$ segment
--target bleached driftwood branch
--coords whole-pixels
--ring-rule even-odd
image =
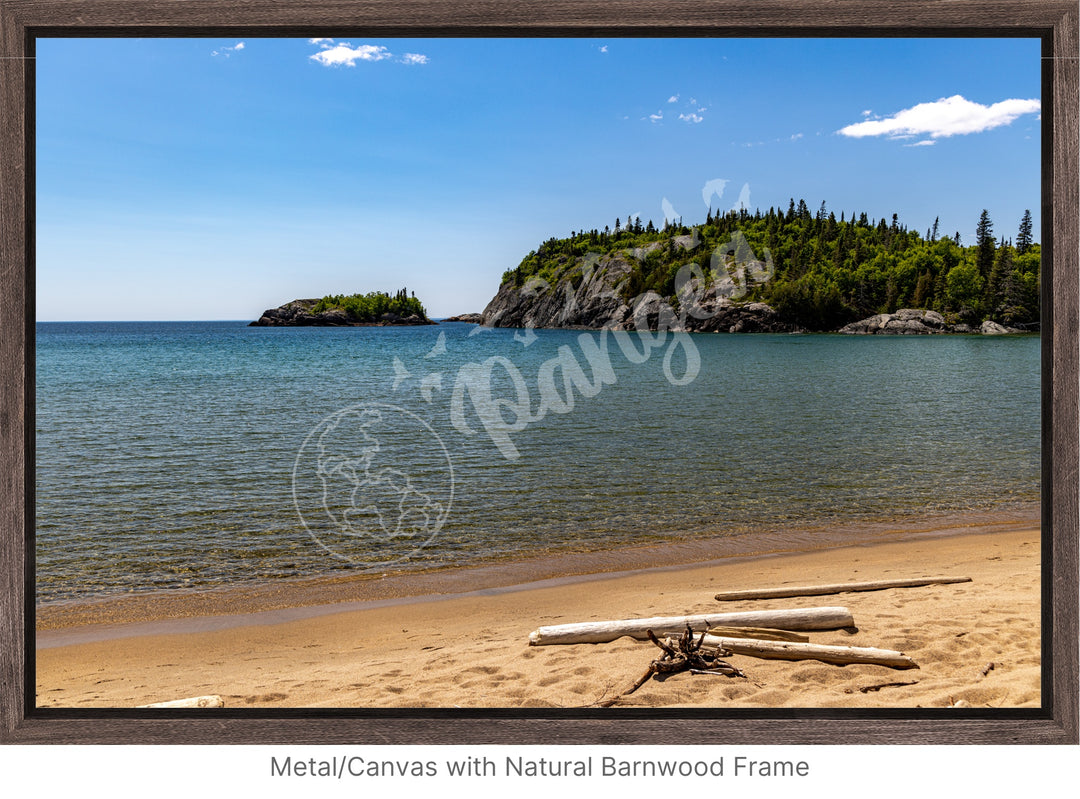
[[[869,581],[811,586],[783,587],[754,590],[726,591],[715,595],[716,600],[725,601],[798,597],[878,590],[907,587],[915,587],[936,584],[952,584],[972,581],[970,577],[925,577],[921,578]]]
[[[855,647],[747,639],[710,635],[706,634],[702,646],[714,646],[732,653],[770,659],[801,660],[813,659],[832,664],[842,665],[859,663],[879,665],[897,669],[919,668],[913,659],[897,651],[866,647]]]
[[[831,630],[854,626],[853,616],[846,607],[820,607],[799,609],[753,611],[591,622],[546,626],[533,631],[528,638],[531,646],[543,645],[611,642],[623,636],[645,639],[649,630],[658,635],[678,635],[689,626],[695,633],[717,626],[751,626],[787,630]]]

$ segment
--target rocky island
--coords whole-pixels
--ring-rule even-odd
[[[689,227],[676,220],[658,228],[637,218],[602,230],[576,231],[564,239],[550,238],[504,274],[499,290],[482,312],[482,324],[494,327],[597,329],[659,329],[693,332],[835,332],[849,334],[1004,334],[1039,330],[1040,246],[1032,241],[1030,215],[1026,213],[1015,241],[995,241],[986,211],[981,214],[977,244],[964,247],[957,236],[939,235],[937,222],[923,235],[902,225],[897,218],[873,220],[866,213],[836,216],[823,205],[814,215],[803,201],[790,203],[787,211],[710,213],[704,224]]]
[[[444,322],[461,322],[473,324],[483,324],[483,315],[480,313],[463,313],[440,320]]]
[[[329,295],[320,299],[297,299],[276,308],[266,309],[258,320],[251,322],[248,326],[381,326],[404,325],[433,325],[420,301],[403,288],[393,296],[380,292],[349,295]]]

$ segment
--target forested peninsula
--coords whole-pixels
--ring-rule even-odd
[[[327,295],[320,299],[296,299],[277,308],[267,309],[258,320],[251,322],[248,326],[377,326],[400,325],[428,325],[436,323],[429,319],[424,307],[414,294],[410,295],[405,287],[392,296],[382,292],[347,295]]]
[[[923,234],[902,224],[897,215],[874,220],[865,213],[836,215],[823,204],[813,213],[804,201],[791,201],[787,210],[710,212],[702,225],[669,223],[660,228],[636,218],[601,230],[575,231],[568,238],[550,238],[504,274],[499,292],[483,312],[484,324],[503,327],[655,328],[663,317],[690,331],[838,331],[856,333],[1015,332],[1039,330],[1040,245],[1034,242],[1030,211],[1019,222],[1015,238],[995,237],[993,222],[985,209],[979,217],[974,244],[963,245],[959,233],[945,236],[936,222]]]

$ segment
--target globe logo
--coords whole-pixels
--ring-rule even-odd
[[[339,411],[325,418],[307,435],[294,464],[292,484],[294,505],[305,529],[329,554],[361,567],[382,568],[407,559],[434,539],[447,519],[453,502],[454,478],[450,455],[438,434],[426,421],[401,407],[380,403],[362,403]]]

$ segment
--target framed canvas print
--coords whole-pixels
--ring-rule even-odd
[[[3,739],[22,742],[345,742],[376,733],[386,743],[621,743],[1076,742],[1077,462],[1077,48],[1075,3],[898,3],[884,10],[810,3],[444,5],[287,4],[3,2],[3,594]]]

